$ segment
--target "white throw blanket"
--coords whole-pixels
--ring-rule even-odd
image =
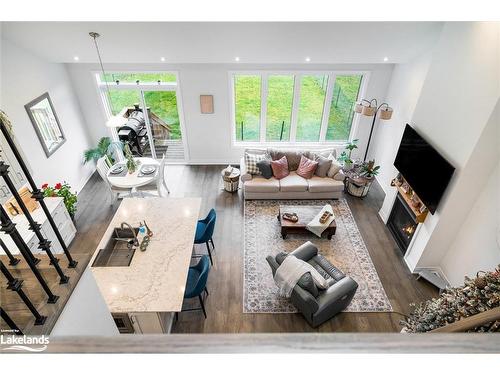
[[[331,205],[327,204],[322,209],[307,225],[306,228],[307,229],[319,237],[321,237],[321,236],[323,232],[331,223],[335,218]],[[319,220],[325,211],[332,213],[330,214],[332,214],[327,221],[323,224],[319,222]]]
[[[330,286],[328,281],[312,266],[308,263],[301,260],[292,255],[288,255],[276,271],[274,278],[274,280],[279,289],[279,295],[288,298],[291,296],[293,289],[299,280],[305,273],[310,272],[314,282],[320,289],[326,289]]]

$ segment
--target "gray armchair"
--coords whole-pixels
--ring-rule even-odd
[[[316,246],[310,242],[306,242],[291,253],[298,258],[311,264],[326,279],[333,278],[336,282],[326,290],[318,290],[312,283],[312,279],[309,273],[305,274],[294,288],[291,297],[291,302],[302,314],[312,327],[316,327],[327,321],[347,307],[351,301],[359,285],[352,279],[344,274],[334,266],[325,258],[319,254]],[[275,257],[269,256],[266,259],[272,269],[273,277],[279,265],[283,262],[285,254],[279,254]]]

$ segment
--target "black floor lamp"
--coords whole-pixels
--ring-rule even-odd
[[[393,109],[384,101],[379,107],[376,99],[369,100],[363,99],[358,103],[356,103],[354,110],[356,113],[360,113],[366,116],[373,116],[373,120],[371,126],[368,142],[364,157],[364,161],[366,161],[367,156],[373,131],[377,115],[380,110],[380,119],[385,120],[391,119],[393,113]]]

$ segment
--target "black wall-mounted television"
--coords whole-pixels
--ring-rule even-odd
[[[407,123],[401,143],[394,162],[395,166],[431,213],[434,214],[454,172],[455,168],[443,157],[423,138],[410,126]]]

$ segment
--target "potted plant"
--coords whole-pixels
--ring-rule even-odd
[[[99,141],[96,147],[88,150],[84,151],[84,164],[92,160],[96,161],[102,157],[106,155],[109,166],[112,166],[115,162],[113,155],[113,147],[118,147],[123,150],[123,144],[120,142],[112,142],[109,137],[102,137]]]
[[[380,166],[375,166],[375,160],[371,160],[371,161],[363,163],[361,167],[361,173],[360,175],[369,180],[373,179],[379,172]]]
[[[124,147],[125,156],[127,169],[128,169],[128,173],[131,174],[135,172],[139,164],[139,161],[134,159],[133,155],[128,144],[127,143]]]
[[[344,151],[343,150],[338,159],[338,160],[342,162],[345,170],[349,170],[352,169],[354,162],[352,159],[352,152],[353,150],[358,148],[357,144],[358,140],[359,139],[355,139],[350,142],[345,147],[348,152]]]
[[[70,216],[73,221],[75,220],[76,207],[77,201],[77,195],[75,191],[75,193],[71,192],[71,186],[66,182],[62,183],[56,183],[53,188],[47,183],[42,184],[42,190],[45,197],[62,197],[67,210]]]

